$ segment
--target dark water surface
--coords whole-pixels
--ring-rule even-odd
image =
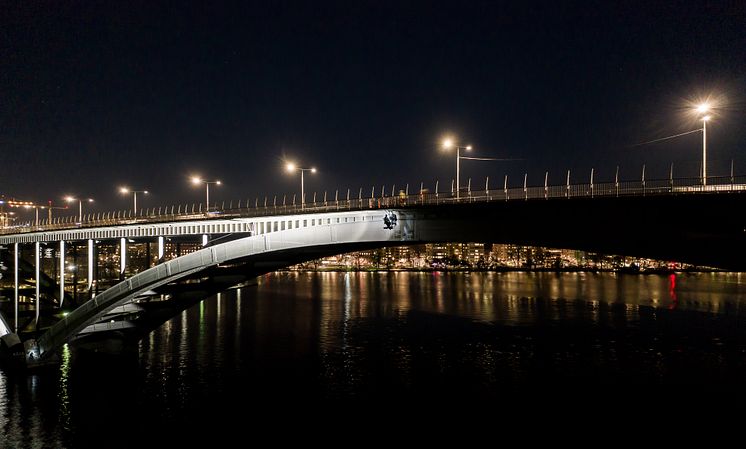
[[[282,419],[315,418],[331,405],[339,413],[362,406],[440,407],[444,404],[545,404],[554,401],[599,401],[607,405],[630,400],[658,403],[663,398],[720,398],[740,403],[746,389],[746,277],[739,274],[697,274],[673,276],[570,273],[276,273],[259,278],[259,285],[229,291],[208,299],[172,319],[134,347],[114,356],[65,347],[61,366],[27,376],[0,371],[0,447],[125,447],[195,445],[239,438],[256,429],[258,416]]]

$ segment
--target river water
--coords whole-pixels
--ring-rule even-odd
[[[263,275],[256,286],[234,289],[209,298],[173,318],[136,345],[113,355],[65,347],[62,365],[26,376],[0,371],[0,447],[143,447],[143,442],[168,446],[205,442],[244,436],[260,416],[311,417],[325,406],[347,407],[461,404],[547,403],[556,400],[591,400],[601,394],[606,402],[645,397],[735,397],[746,392],[746,274],[627,275],[606,273],[289,273]]]

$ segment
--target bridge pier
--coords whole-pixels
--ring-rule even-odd
[[[14,306],[14,331],[17,335],[18,331],[19,307],[19,243],[14,243]]]
[[[59,302],[59,306],[62,307],[64,301],[65,273],[65,241],[60,239],[59,246],[59,296],[60,300]]]
[[[127,239],[123,237],[124,238],[120,238],[120,266],[119,279],[120,281],[125,279],[125,272],[127,260]]]
[[[34,245],[34,253],[35,291],[35,321],[34,325],[35,329],[38,329],[38,324],[40,317],[40,250],[40,243],[38,240]]]
[[[158,239],[158,257],[157,264],[161,264],[164,260],[164,253],[165,255],[164,247],[164,240],[165,240],[163,236],[159,236]]]
[[[94,278],[94,268],[97,264],[95,266],[95,244],[93,239],[88,239],[87,244],[87,291],[88,299],[91,299],[92,295],[93,284]]]

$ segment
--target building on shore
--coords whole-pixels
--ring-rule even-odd
[[[671,261],[664,261],[617,255],[605,255],[584,251],[508,244],[476,243],[437,243],[408,246],[398,246],[348,253],[307,262],[290,267],[290,270],[324,269],[337,270],[415,270],[448,269],[477,270],[527,269],[545,269],[632,270],[669,270],[694,269],[694,266]]]

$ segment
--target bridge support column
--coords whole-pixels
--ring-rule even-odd
[[[34,252],[35,288],[35,327],[38,328],[38,323],[40,316],[40,242],[36,241],[34,247]]]
[[[120,238],[120,280],[123,280],[125,276],[125,272],[127,259],[127,238]]]
[[[165,240],[163,236],[159,236],[158,239],[158,262],[159,264],[163,262],[165,252],[164,249],[164,240]]]
[[[87,252],[87,289],[89,300],[91,296],[94,278],[94,270],[95,256],[94,258],[95,251],[94,242],[91,238],[87,242],[88,251]]]
[[[79,265],[78,256],[78,245],[71,245],[73,265],[76,269],[72,271],[72,277],[73,293],[72,297],[73,305],[76,306],[80,304],[78,300],[78,274],[79,270],[77,269]]]
[[[207,234],[203,234],[202,237],[202,247],[207,246],[208,242],[208,236]]]
[[[19,243],[14,243],[14,321],[15,333],[18,334],[18,323],[19,301]]]
[[[59,304],[60,308],[62,307],[64,300],[65,270],[65,243],[63,239],[59,243],[59,253],[60,251],[59,260]]]

